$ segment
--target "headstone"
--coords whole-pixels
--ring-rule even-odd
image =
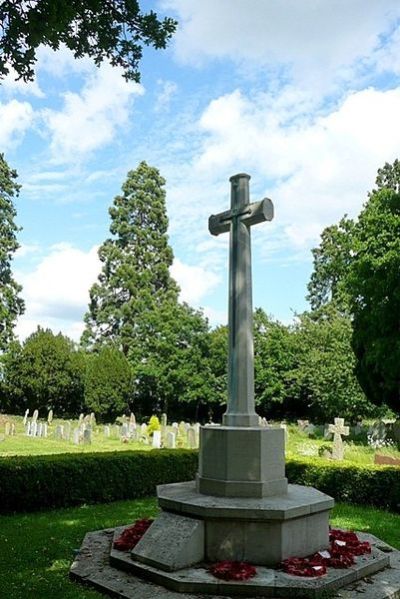
[[[70,422],[66,422],[65,426],[64,424],[63,438],[68,441],[70,440],[71,430],[71,424]]]
[[[197,446],[196,440],[196,436],[195,429],[192,427],[190,427],[187,431],[187,441],[189,449],[195,449]]]
[[[118,438],[120,438],[121,434],[120,436],[120,425],[115,425],[114,428],[114,435]]]
[[[375,454],[374,459],[374,464],[381,465],[385,465],[396,466],[400,467],[400,458],[397,458],[389,456],[383,455]]]
[[[176,448],[176,435],[174,432],[170,431],[166,433],[166,441],[165,443],[167,448],[174,449]]]
[[[38,424],[36,420],[31,422],[30,436],[35,437],[36,437],[37,431],[37,424]]]
[[[95,424],[96,426],[96,421],[95,414],[94,412],[91,412],[90,417],[90,425],[94,426]]]
[[[16,434],[16,430],[15,423],[11,423],[11,429],[10,434],[13,436],[17,435]]]
[[[43,438],[47,438],[48,434],[48,424],[46,423],[43,424],[42,432],[42,436]]]
[[[138,437],[138,434],[136,426],[135,428],[130,429],[129,433],[130,435],[130,439],[133,441],[137,441]]]
[[[10,435],[11,426],[9,421],[6,421],[5,424],[5,435],[8,436]]]
[[[142,423],[140,429],[140,431],[141,435],[147,435],[147,425],[146,423]]]
[[[38,418],[39,413],[37,409],[36,409],[33,414],[32,419],[33,422],[36,422]]]
[[[84,418],[84,414],[82,413],[80,413],[78,423],[78,425],[81,425],[83,422]]]
[[[134,413],[132,411],[130,414],[130,419],[129,421],[131,426],[132,424],[136,429],[136,418]]]
[[[43,424],[44,423],[40,422],[37,425],[37,431],[36,433],[37,437],[41,437],[42,436]]]
[[[26,436],[30,436],[31,434],[31,423],[29,420],[26,424],[25,430]]]
[[[349,427],[344,425],[344,418],[334,418],[334,424],[330,424],[329,427],[330,432],[334,434],[333,443],[332,455],[332,459],[338,460],[342,460],[344,456],[344,447],[342,439],[342,435],[347,436],[349,435]]]
[[[110,426],[106,425],[105,424],[103,431],[103,433],[105,438],[109,438],[110,436]]]
[[[23,420],[23,424],[24,428],[26,426],[27,420],[29,414],[29,410],[28,408],[25,412]]]
[[[400,445],[400,420],[398,420],[392,425],[391,430],[391,436],[393,440],[394,441],[398,444]]]
[[[88,427],[84,430],[83,437],[83,441],[84,445],[90,445],[92,441],[92,429],[89,427]]]
[[[152,443],[152,447],[155,448],[160,448],[161,446],[161,431],[159,430],[155,430],[153,433]]]
[[[129,438],[129,428],[127,423],[126,422],[122,424],[120,434],[122,439],[123,438]]]
[[[55,430],[55,438],[56,440],[60,440],[63,438],[64,426],[62,425],[57,425],[57,426]]]
[[[316,431],[316,426],[311,423],[309,423],[304,427],[303,432],[309,435],[314,435]]]
[[[307,427],[309,424],[309,420],[297,420],[297,424],[300,431],[304,431],[305,427]]]
[[[161,426],[166,427],[167,425],[167,415],[166,413],[162,413],[161,418]]]
[[[388,429],[387,425],[381,420],[373,423],[371,427],[369,428],[367,436],[368,440],[368,444],[374,447],[379,447],[384,445],[386,441],[387,437]]]
[[[48,416],[47,421],[50,426],[53,420],[53,411],[51,408],[48,413]]]
[[[79,428],[75,428],[73,432],[73,442],[75,445],[79,445],[80,439],[80,430]]]
[[[285,441],[288,441],[289,437],[289,433],[288,431],[287,424],[283,422],[281,422],[279,426],[280,426],[280,428],[284,430],[285,436]]]

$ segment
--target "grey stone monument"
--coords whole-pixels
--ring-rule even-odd
[[[289,556],[305,556],[328,547],[328,516],[334,502],[332,498],[314,489],[288,484],[285,474],[284,447],[284,433],[283,429],[260,426],[254,400],[253,316],[251,274],[251,226],[273,219],[273,207],[270,199],[249,203],[249,175],[239,174],[231,178],[231,209],[209,218],[209,229],[214,236],[230,231],[229,272],[229,330],[228,403],[222,426],[206,426],[200,428],[200,450],[197,481],[159,486],[157,490],[159,504],[163,512],[132,551],[132,558],[137,562],[172,571],[190,566],[200,561],[235,560],[247,560],[252,563],[273,566]],[[162,548],[163,556],[158,555],[157,547]]]

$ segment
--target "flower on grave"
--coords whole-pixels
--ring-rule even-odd
[[[280,567],[286,573],[297,576],[312,577],[320,576],[326,574],[328,567],[339,568],[343,569],[348,568],[355,564],[355,556],[366,554],[371,552],[371,547],[369,542],[364,542],[360,541],[355,533],[350,531],[344,531],[337,529],[330,529],[329,537],[330,545],[329,550],[321,551],[310,557],[304,558],[290,558],[283,561]]]
[[[132,526],[125,528],[113,545],[114,549],[122,551],[126,551],[130,550],[135,547],[145,533],[154,521],[153,519],[145,518],[136,521]]]
[[[221,561],[209,566],[208,571],[217,578],[228,581],[242,581],[254,577],[257,573],[256,567],[246,562],[234,561]]]

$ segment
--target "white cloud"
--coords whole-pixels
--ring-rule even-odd
[[[168,81],[158,80],[158,85],[160,86],[160,90],[158,93],[156,102],[155,107],[155,111],[168,110],[171,100],[176,93],[177,93],[178,87],[176,83],[172,81]]]
[[[218,285],[220,281],[220,277],[212,271],[208,270],[201,266],[192,266],[184,263],[180,260],[176,258],[171,267],[171,275],[177,282],[181,289],[180,299],[194,306],[199,306],[202,299]]]
[[[34,112],[31,105],[27,102],[20,102],[14,99],[7,103],[0,103],[0,146],[2,150],[14,147],[21,141],[23,136],[32,123],[34,116]]]
[[[87,253],[66,243],[62,243],[52,247],[50,253],[42,259],[35,269],[27,274],[19,273],[16,278],[23,286],[22,294],[26,303],[26,313],[19,320],[17,326],[17,334],[24,337],[34,331],[38,325],[51,328],[56,332],[61,331],[77,340],[83,328],[82,318],[88,307],[89,297],[89,289],[96,280],[100,269],[100,262],[97,255],[97,247],[92,247]]]
[[[1,91],[9,95],[13,95],[17,93],[23,95],[31,95],[40,98],[44,98],[45,96],[36,79],[33,81],[26,82],[22,79],[17,79],[18,76],[15,70],[10,66],[8,75],[1,80]]]
[[[321,84],[321,78],[326,82],[340,75],[351,77],[349,67],[383,47],[382,34],[389,34],[400,14],[400,8],[397,0],[354,0],[346,3],[341,0],[302,2],[291,0],[280,2],[261,0],[222,0],[216,2],[212,0],[163,0],[162,5],[166,11],[176,10],[180,27],[174,38],[176,56],[180,61],[192,64],[200,64],[206,60],[228,58],[249,68],[259,67],[269,67],[279,74],[279,67],[289,68],[298,81]]]
[[[144,91],[142,86],[132,82],[126,82],[123,78],[120,69],[108,65],[104,65],[92,73],[80,93],[68,92],[64,94],[64,105],[62,111],[48,110],[43,111],[43,116],[51,136],[50,148],[55,162],[73,162],[113,141],[117,132],[121,126],[128,125],[133,96],[142,95]]]

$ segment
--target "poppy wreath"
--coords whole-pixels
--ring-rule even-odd
[[[246,562],[234,561],[221,561],[209,566],[208,571],[217,578],[228,581],[240,581],[247,580],[253,577],[257,574],[256,568],[252,565]]]
[[[355,564],[355,556],[366,554],[371,552],[371,547],[369,542],[364,542],[360,541],[355,533],[350,531],[344,531],[337,529],[330,529],[329,539],[330,543],[330,550],[321,551],[308,558],[290,558],[283,561],[280,568],[286,573],[297,576],[312,577],[323,576],[327,571],[327,567],[340,568],[348,568]]]
[[[122,551],[127,551],[132,549],[137,544],[153,522],[153,519],[146,518],[137,520],[132,526],[125,528],[122,533],[114,543],[113,546],[116,549]]]

